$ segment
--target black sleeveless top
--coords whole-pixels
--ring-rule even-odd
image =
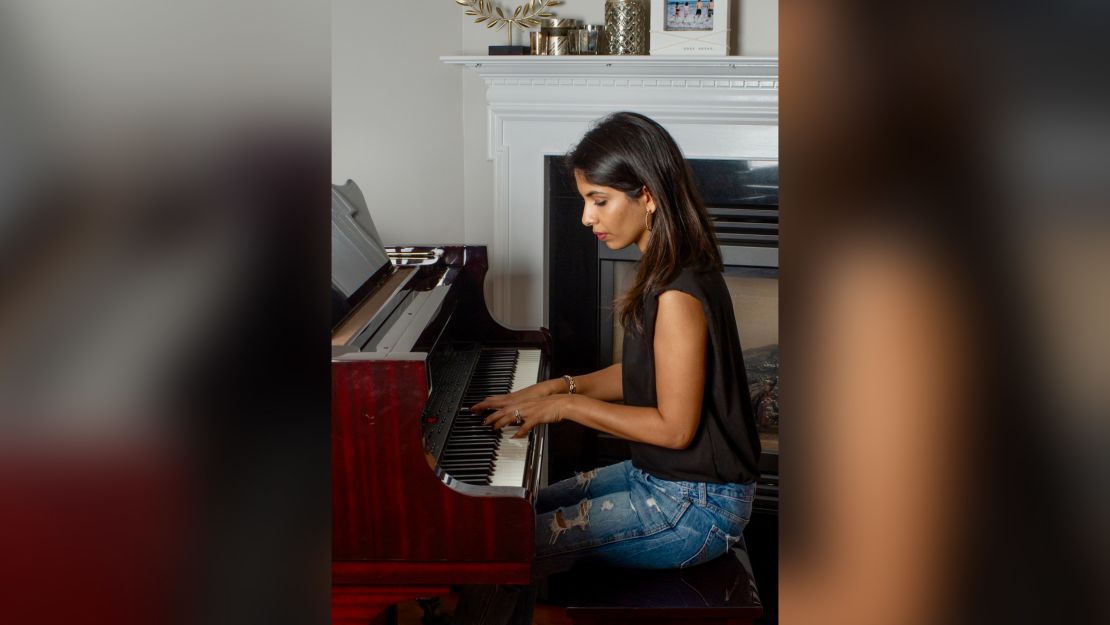
[[[695,436],[687,449],[675,450],[644,443],[630,442],[633,466],[662,479],[720,483],[749,483],[757,478],[760,447],[731,299],[722,274],[717,271],[701,272],[685,268],[674,280],[659,291],[678,290],[700,299],[708,326],[707,366],[701,416]],[[657,406],[653,339],[658,306],[657,293],[645,301],[642,335],[625,329],[623,348],[623,362],[637,365],[623,367],[624,404],[636,406]]]

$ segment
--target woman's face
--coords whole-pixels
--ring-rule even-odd
[[[610,187],[598,185],[589,182],[580,171],[574,171],[577,187],[584,200],[582,224],[592,229],[593,233],[611,249],[616,250],[635,244],[642,252],[645,250],[650,233],[645,227],[645,213],[654,213],[655,205],[649,191],[645,189],[639,198],[631,198],[623,191]]]

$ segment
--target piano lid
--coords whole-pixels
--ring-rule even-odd
[[[332,286],[349,304],[353,304],[352,298],[363,286],[380,273],[391,269],[390,259],[373,222],[363,195],[355,182],[350,180],[344,185],[332,185],[331,276]]]

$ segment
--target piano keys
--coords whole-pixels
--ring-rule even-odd
[[[539,377],[541,352],[536,350],[489,349],[480,354],[474,373],[463,395],[461,406],[454,416],[453,426],[436,465],[453,479],[472,484],[499,487],[520,487],[527,483],[526,475],[529,462],[529,439],[512,437],[521,429],[517,426],[508,426],[499,431],[482,424],[483,415],[470,412],[469,407],[489,396],[510,393],[535,383]]]

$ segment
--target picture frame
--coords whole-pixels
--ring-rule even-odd
[[[650,55],[724,56],[728,54],[729,24],[729,0],[651,0],[651,14]]]

